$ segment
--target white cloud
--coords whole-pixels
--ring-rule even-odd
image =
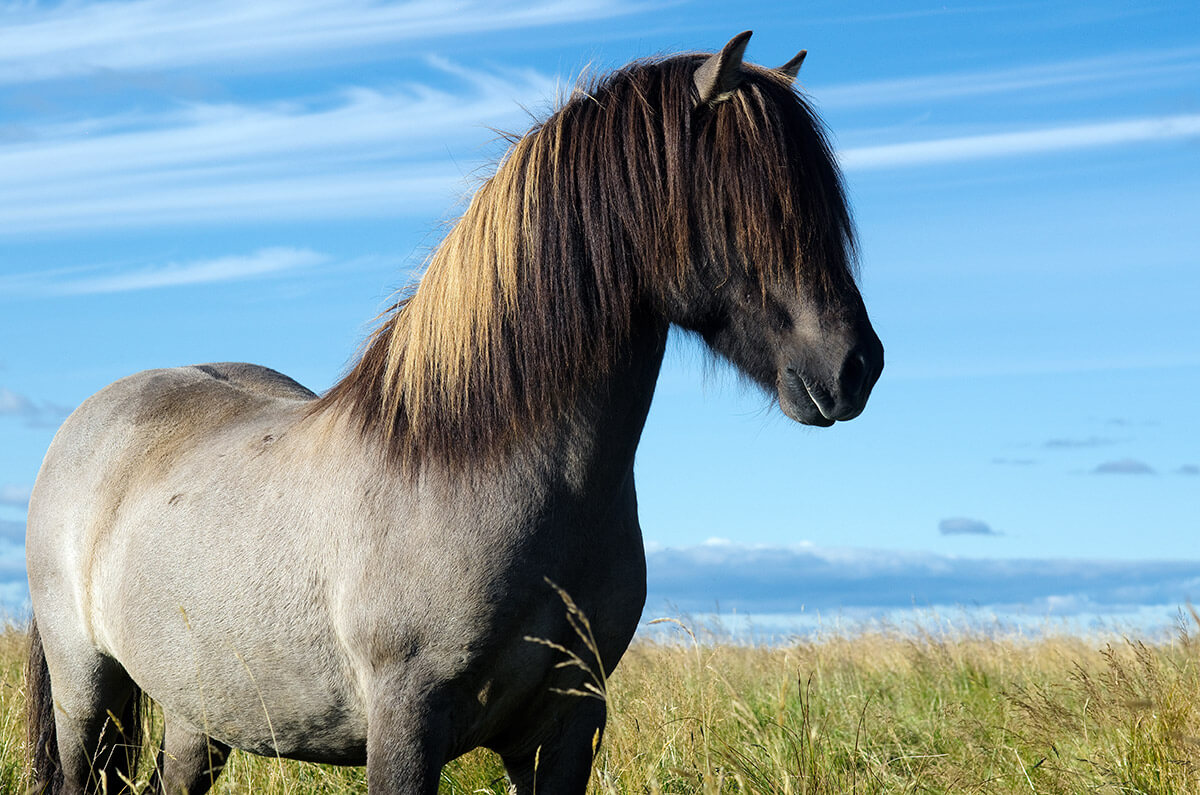
[[[78,278],[61,279],[52,274],[29,273],[0,278],[0,285],[8,294],[90,294],[124,292],[158,288],[252,279],[328,262],[328,256],[306,249],[277,247],[263,249],[248,255],[236,255],[115,272]]]
[[[9,144],[0,151],[0,172],[5,174],[4,188],[28,194],[54,190],[53,181],[80,181],[121,178],[114,186],[142,184],[148,176],[197,176],[204,168],[223,168],[213,175],[235,180],[251,165],[258,172],[277,170],[303,158],[313,168],[329,167],[334,156],[338,166],[354,166],[366,160],[424,155],[443,146],[447,139],[477,138],[487,122],[527,119],[518,102],[551,97],[556,83],[534,72],[524,71],[504,77],[458,69],[438,59],[430,60],[447,72],[463,77],[474,90],[465,96],[420,85],[386,90],[348,88],[336,96],[262,106],[197,104],[157,116],[121,117],[40,130],[36,140]]]
[[[556,96],[560,83],[534,71],[468,69],[440,58],[428,58],[428,63],[458,83],[456,91],[415,84],[382,88],[350,88],[331,95],[262,104],[192,104],[162,113],[133,112],[36,127],[25,138],[0,144],[0,237],[72,230],[229,222],[381,217],[449,211],[463,191],[467,168],[456,164],[452,151],[481,153],[481,144],[495,137],[487,128],[525,128],[530,121],[522,106],[542,107]],[[843,149],[839,156],[847,170],[867,170],[995,158],[1200,136],[1200,115],[1179,115]],[[121,13],[174,13],[172,3],[146,1],[112,4]],[[95,6],[62,6],[77,14],[95,13]],[[563,11],[556,5],[542,5],[542,12]],[[403,5],[416,14],[416,4]]]
[[[418,85],[387,90],[349,89],[336,96],[267,106],[197,105],[162,115],[96,119],[93,135],[83,123],[40,130],[36,139],[0,146],[0,236],[54,230],[202,222],[429,213],[431,196],[449,204],[465,175],[447,154],[450,144],[472,151],[494,136],[484,125],[525,127],[530,122],[521,104],[532,105],[554,96],[556,83],[534,72],[483,73],[433,59],[433,65],[466,82],[469,90],[460,94]]]
[[[857,171],[969,161],[1073,150],[1078,150],[1195,137],[1200,136],[1200,114],[1187,114],[1078,125],[1062,126],[1028,131],[988,134],[843,149],[838,155],[843,167],[849,171]]]
[[[921,104],[1006,93],[1029,94],[1049,90],[1074,89],[1085,86],[1101,86],[1108,93],[1119,87],[1137,88],[1144,91],[1149,83],[1183,79],[1191,82],[1200,71],[1200,52],[1192,48],[1156,52],[1110,53],[1101,58],[1080,59],[977,72],[897,78],[823,87],[816,94],[817,103],[824,108],[851,107],[875,107],[892,105]]]
[[[493,32],[607,18],[647,9],[650,5],[620,0],[546,0],[539,2],[485,2],[481,0],[381,2],[374,0],[216,0],[198,4],[176,0],[118,0],[110,2],[80,2],[49,5],[19,4],[0,8],[0,83],[24,82],[92,73],[103,70],[159,70],[207,64],[243,71],[311,54],[337,52],[361,59],[371,47],[438,37]]]

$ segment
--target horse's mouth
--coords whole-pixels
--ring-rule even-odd
[[[777,380],[778,401],[781,409],[787,417],[802,424],[821,427],[829,427],[836,423],[834,419],[828,417],[821,405],[832,406],[835,401],[826,390],[804,378],[793,368],[789,367],[781,371]]]

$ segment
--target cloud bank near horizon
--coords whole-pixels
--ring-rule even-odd
[[[1200,561],[1123,561],[1075,559],[982,559],[949,557],[932,553],[863,549],[831,549],[808,546],[759,546],[720,541],[687,547],[649,547],[647,554],[649,578],[648,611],[667,609],[688,612],[710,612],[717,608],[751,614],[796,613],[802,609],[832,611],[849,608],[899,609],[944,606],[1023,606],[1052,611],[1057,615],[1125,610],[1135,605],[1182,604],[1200,598]]]

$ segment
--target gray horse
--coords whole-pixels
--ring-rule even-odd
[[[321,398],[278,372],[248,364],[214,364],[143,372],[118,381],[85,402],[63,425],[46,455],[28,513],[28,568],[34,615],[29,683],[35,788],[56,793],[117,792],[132,772],[143,693],[161,706],[166,730],[153,787],[164,792],[205,793],[231,750],[366,767],[371,793],[435,793],[444,763],[480,745],[499,752],[516,793],[584,793],[606,716],[603,699],[577,696],[589,673],[559,664],[568,652],[605,673],[613,671],[635,631],[645,598],[645,562],[633,481],[634,456],[672,324],[691,332],[773,395],[787,417],[822,427],[859,415],[883,366],[883,353],[855,284],[852,224],[838,171],[818,119],[792,86],[803,53],[778,70],[742,63],[748,31],[719,52],[637,62],[585,87],[514,144],[430,259],[419,285],[390,311],[347,376]],[[589,619],[595,643],[585,643],[548,580],[560,587]]]

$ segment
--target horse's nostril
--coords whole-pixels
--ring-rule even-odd
[[[851,353],[844,364],[839,381],[843,394],[848,397],[857,397],[861,392],[866,381],[867,367],[866,357],[863,352],[855,350]]]

